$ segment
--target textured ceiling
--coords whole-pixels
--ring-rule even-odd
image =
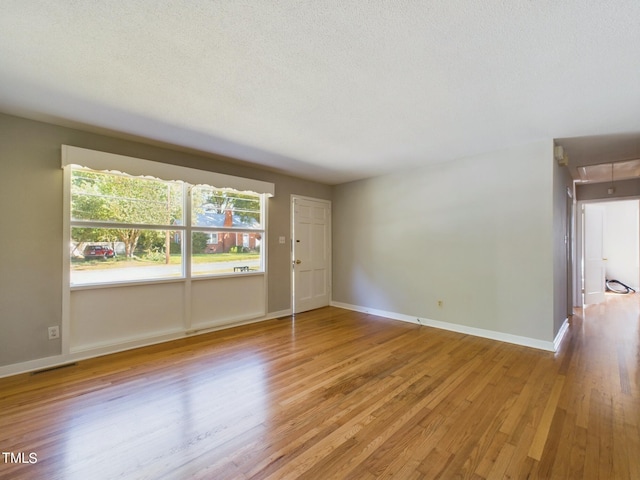
[[[640,131],[640,2],[636,0],[587,0],[345,1],[142,0],[80,1],[0,0],[0,111],[91,129],[104,129],[234,158],[332,184],[545,139]]]

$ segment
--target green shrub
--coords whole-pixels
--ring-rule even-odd
[[[207,238],[208,238],[206,234],[201,232],[194,232],[192,240],[192,252],[195,254],[201,254],[205,252],[207,245]]]

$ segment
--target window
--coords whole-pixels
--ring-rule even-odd
[[[72,286],[138,281],[234,274],[264,271],[262,240],[264,236],[264,194],[260,194],[204,185],[192,185],[184,181],[170,180],[102,171],[71,165],[70,170],[70,282]]]
[[[259,195],[227,189],[217,189],[209,186],[197,185],[191,189],[192,235],[192,272],[194,276],[256,271],[262,271],[262,258],[261,245],[264,232],[262,225],[262,203]]]

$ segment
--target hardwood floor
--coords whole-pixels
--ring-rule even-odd
[[[527,478],[590,479],[640,479],[640,295],[608,296],[606,305],[590,307],[574,317],[560,350],[556,354],[328,307],[289,318],[240,327],[86,361],[70,367],[42,373],[0,379],[0,451],[25,455],[18,464],[0,455],[0,479],[198,478],[202,479],[253,478],[284,479],[461,478],[480,479]],[[29,463],[31,452],[37,456],[37,463]]]

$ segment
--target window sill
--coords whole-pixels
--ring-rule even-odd
[[[244,272],[240,272],[225,274],[201,275],[191,277],[191,281],[207,280],[223,278],[235,278],[251,276],[263,276],[267,273],[264,271],[246,271]]]
[[[182,283],[186,280],[183,276],[178,278],[147,279],[137,280],[127,280],[119,282],[101,283],[96,283],[80,284],[76,285],[72,284],[70,286],[71,291],[110,288],[116,288],[132,286],[150,285],[172,283]]]
[[[119,282],[101,283],[97,283],[74,285],[70,285],[70,291],[90,290],[109,288],[116,288],[136,286],[140,286],[175,283],[183,283],[188,280],[183,277],[178,278],[149,279],[139,280],[132,280]],[[191,281],[203,281],[217,279],[221,279],[238,278],[250,276],[263,276],[267,273],[264,271],[250,271],[246,272],[238,272],[230,274],[202,275],[191,277]]]

